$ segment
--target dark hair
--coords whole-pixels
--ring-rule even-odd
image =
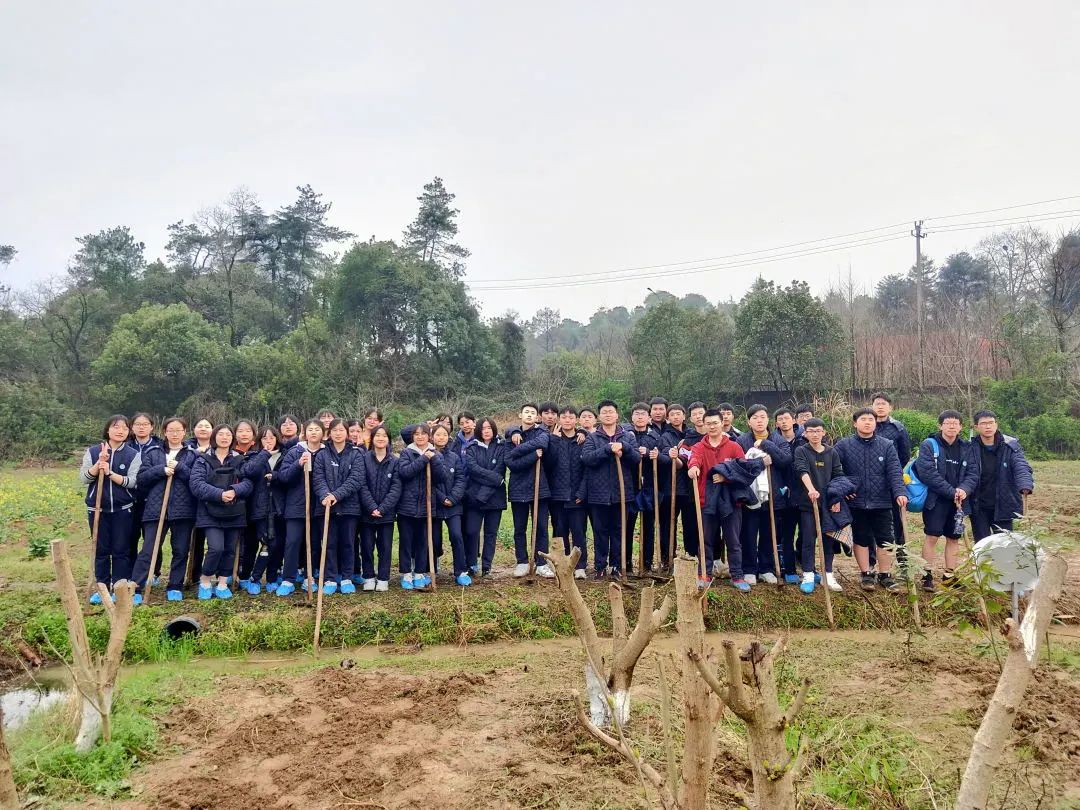
[[[539,414],[539,408],[535,402],[527,401],[520,406],[519,412],[524,410],[525,408],[530,407],[537,411]]]
[[[447,443],[449,443],[451,435],[451,430],[442,424],[437,424],[431,429],[430,434],[434,441],[434,434],[441,430],[445,431],[447,438]]]
[[[876,416],[871,409],[864,407],[856,410],[852,415],[852,422],[855,422],[862,416],[868,415],[876,418]]]
[[[982,419],[998,419],[994,411],[986,409],[988,410],[981,410],[975,413],[973,419],[976,426]]]
[[[666,409],[669,405],[668,400],[662,397],[654,397],[650,399],[648,405],[651,407],[657,405],[663,405]]]
[[[131,427],[130,421],[127,416],[120,414],[114,414],[107,420],[102,432],[102,440],[107,442],[109,439],[109,431],[112,426],[118,422],[122,422],[127,428],[130,433]]]
[[[286,421],[291,421],[298,426],[299,429],[304,424],[294,415],[290,413],[285,413],[277,421],[277,426],[280,430],[280,426]]]
[[[499,438],[499,434],[497,425],[493,419],[485,417],[478,421],[476,429],[476,435],[482,439],[484,425],[487,424],[491,426],[492,432],[492,442]]]
[[[345,421],[340,418],[334,418],[326,429],[327,436],[331,430],[337,426],[346,427]]]
[[[567,413],[572,413],[575,417],[578,415],[578,411],[571,405],[566,405],[561,408],[559,412],[560,416]]]
[[[332,417],[332,418],[336,418],[336,414],[328,408],[323,408],[325,409],[320,410],[318,414],[318,418],[320,419],[324,416],[328,415]]]
[[[710,408],[705,410],[704,418],[713,417],[722,417],[720,408]]]
[[[364,411],[363,417],[366,418],[371,415],[374,414],[381,423],[383,419],[381,412],[378,408],[372,407]]]
[[[392,450],[393,440],[387,427],[383,424],[380,424],[371,430],[370,439],[371,443],[371,447],[373,447],[373,440],[376,434],[381,431],[387,436],[387,449],[389,453]]]
[[[149,414],[145,412],[135,412],[131,418],[130,422],[133,424],[135,420],[141,417],[145,418],[151,425],[152,428],[154,424],[154,418]]]
[[[940,427],[946,419],[956,419],[962,423],[963,423],[963,415],[959,412],[955,410],[943,410],[938,417],[938,423]]]
[[[304,423],[302,427],[301,434],[306,441],[306,432],[308,427],[312,425],[317,425],[325,437],[326,431],[323,427],[322,423],[317,419],[309,419]]]
[[[355,427],[364,428],[362,421],[355,419],[349,419],[345,424],[346,428],[350,429],[355,426]]]
[[[587,406],[580,408],[577,415],[579,417],[586,412],[591,414],[595,417],[597,417],[597,413],[591,408]]]
[[[734,407],[731,403],[723,402],[718,405],[717,408],[718,410],[723,411],[725,410],[734,413]]]
[[[438,423],[444,420],[449,421],[452,425],[453,421],[449,414],[444,412],[440,412],[434,417],[433,422]]]
[[[251,429],[253,436],[253,441],[258,442],[257,427],[255,423],[246,419],[239,419],[236,423],[233,429],[234,439],[238,428],[241,424],[247,424]]]
[[[216,442],[218,435],[224,431],[229,431],[234,440],[235,438],[235,432],[231,426],[223,423],[215,427],[210,438],[210,451],[216,450],[217,447]]]
[[[704,402],[700,401],[692,401],[688,407],[687,414],[698,408],[707,409],[707,407]]]
[[[809,403],[803,403],[795,406],[795,415],[803,413],[809,413],[813,416],[814,412],[812,405]]]
[[[870,399],[871,403],[878,399],[882,399],[892,405],[893,401],[891,397],[887,392],[882,391],[872,392]]]
[[[747,408],[747,419],[762,411],[766,412],[766,416],[768,419],[768,410],[766,406],[757,402]],[[721,410],[723,410],[723,406],[721,406]]]
[[[210,425],[212,430],[214,426],[213,420],[205,416],[201,416],[195,420],[192,426],[192,431],[199,422],[203,421],[207,421]]]
[[[545,401],[540,404],[538,411],[541,413],[548,412],[552,412],[559,413],[559,407],[556,402],[550,401]]]
[[[673,411],[678,411],[686,415],[686,409],[681,404],[677,403],[671,403],[667,408],[669,414]]]
[[[613,407],[618,413],[618,406],[613,400],[609,399],[605,399],[600,401],[597,407],[597,412],[602,409],[606,407]]]
[[[813,417],[804,424],[804,429],[808,428],[815,427],[825,428],[825,423],[819,418]]]
[[[635,402],[630,409],[631,415],[635,413],[640,411],[649,414],[650,410],[650,406],[643,402]]]
[[[280,449],[282,441],[280,433],[277,428],[271,425],[262,425],[257,434],[257,440],[261,443],[262,440],[268,432],[274,437],[276,444],[276,449]]]
[[[475,422],[476,418],[471,412],[467,411],[463,411],[458,414],[456,422],[460,424],[462,419],[467,419],[471,420]]]
[[[784,415],[795,416],[790,409],[786,407],[782,407],[773,412],[773,420],[775,421],[779,416]]]
[[[432,429],[426,423],[422,422],[413,427],[412,434],[413,439],[417,434],[421,434],[431,437]]]
[[[164,420],[161,427],[162,434],[163,436],[165,431],[173,422],[177,422],[181,424],[186,434],[188,427],[188,425],[185,419],[179,416],[173,416]]]

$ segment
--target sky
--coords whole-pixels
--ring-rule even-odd
[[[973,246],[993,229],[938,230],[952,225],[1072,212],[1038,224],[1055,232],[1080,223],[1080,161],[1076,160],[1080,63],[1067,43],[1080,40],[1080,4],[1073,2],[735,3],[478,3],[251,2],[162,4],[118,0],[105,4],[40,0],[0,8],[0,241],[20,251],[2,280],[20,290],[63,273],[81,235],[125,224],[147,245],[148,258],[164,257],[166,227],[246,186],[271,210],[292,200],[297,185],[310,184],[333,203],[330,221],[363,237],[397,238],[414,215],[422,185],[438,175],[457,197],[461,243],[472,251],[465,278],[485,316],[549,306],[582,321],[597,308],[639,304],[649,289],[699,293],[714,301],[738,299],[758,274],[784,284],[798,277],[820,293],[849,269],[863,288],[914,263],[911,220],[926,218],[925,254],[936,259]],[[824,239],[782,252],[801,254],[779,262],[769,248]],[[675,264],[754,251],[738,260]]]

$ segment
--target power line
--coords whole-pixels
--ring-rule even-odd
[[[925,219],[928,221],[951,219],[997,212],[1002,211],[1035,206],[1076,199],[1080,198],[1080,195],[1072,195],[1053,199],[996,208],[956,214],[952,214],[939,217],[929,217]]]
[[[959,223],[952,225],[939,226],[933,230],[936,232],[948,232],[978,229],[1028,223],[1033,223],[1080,216],[1080,209],[1073,209],[1068,211],[1050,212],[977,222]]]

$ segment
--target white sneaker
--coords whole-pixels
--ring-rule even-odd
[[[385,580],[376,580],[375,591],[378,592],[384,592],[388,591],[389,587],[389,582]]]
[[[776,577],[773,573],[767,572],[761,575],[761,580],[765,583],[772,585],[778,584]]]
[[[527,576],[529,572],[529,566],[526,562],[522,564],[517,564],[513,572],[513,576],[516,578],[519,578]]]
[[[553,570],[546,564],[536,567],[536,574],[544,578],[555,578],[555,574]]]
[[[575,569],[574,576],[575,579],[585,580],[587,577],[586,571],[583,569]]]
[[[374,591],[376,588],[376,581],[373,577],[369,579],[365,579],[362,586],[362,590],[366,592]]]
[[[743,578],[746,583],[752,586],[757,584],[757,576],[753,574],[745,574]]]
[[[722,561],[718,559],[715,559],[713,565],[712,573],[714,577],[718,577],[721,569],[724,565]]]
[[[414,575],[411,571],[402,575],[402,581],[413,582],[414,580]]]
[[[838,592],[843,592],[843,587],[837,580],[834,573],[828,572],[826,575],[826,584],[831,591]]]

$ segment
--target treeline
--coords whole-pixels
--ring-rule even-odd
[[[419,195],[417,214],[398,240],[361,240],[331,222],[331,204],[309,186],[298,187],[296,200],[270,212],[245,188],[169,227],[166,256],[148,261],[138,237],[123,225],[84,236],[63,275],[19,295],[3,287],[0,320],[0,456],[51,457],[64,454],[96,433],[100,419],[115,410],[264,419],[288,410],[308,414],[327,406],[349,415],[376,404],[397,421],[465,407],[485,413],[516,409],[523,396],[582,404],[609,397],[622,403],[659,393],[682,401],[731,399],[744,404],[760,390],[793,400],[884,387],[904,393],[905,404],[931,411],[945,404],[970,412],[989,402],[1036,455],[1080,455],[1080,423],[1076,418],[1077,322],[1080,317],[1080,231],[1056,238],[1032,228],[998,232],[967,252],[886,277],[870,291],[842,278],[825,296],[815,297],[803,281],[781,286],[758,278],[741,300],[716,302],[699,293],[650,292],[639,307],[599,308],[584,324],[548,307],[525,320],[516,311],[485,319],[463,280],[468,251],[459,244],[455,198],[437,177]],[[0,245],[0,267],[17,261],[17,245]]]

